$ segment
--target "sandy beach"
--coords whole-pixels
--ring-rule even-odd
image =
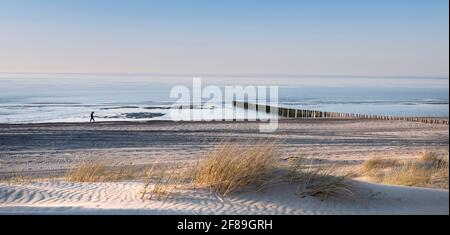
[[[302,120],[280,120],[278,131],[271,133],[259,133],[257,122],[172,122],[168,121],[134,122],[32,124],[0,124],[0,213],[96,214],[448,214],[449,189],[431,189],[377,184],[367,182],[361,178],[354,178],[351,183],[355,189],[354,197],[338,197],[322,200],[312,197],[300,197],[294,194],[295,186],[279,184],[260,191],[246,190],[234,193],[226,197],[204,190],[178,192],[174,198],[163,200],[149,200],[139,198],[143,183],[138,180],[90,183],[68,182],[63,178],[67,170],[76,163],[86,159],[111,159],[122,165],[145,169],[149,163],[157,159],[166,163],[179,163],[192,161],[200,154],[211,149],[221,138],[237,142],[267,138],[278,142],[281,152],[279,161],[283,162],[301,156],[306,156],[322,163],[334,164],[343,168],[357,169],[365,160],[376,157],[406,159],[414,159],[419,151],[428,150],[448,158],[449,125],[396,121],[345,119],[306,119]],[[27,178],[26,182],[17,182],[18,177]]]

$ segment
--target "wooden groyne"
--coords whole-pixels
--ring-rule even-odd
[[[360,119],[367,119],[390,120],[409,121],[425,123],[432,124],[440,124],[449,125],[449,119],[439,118],[413,117],[392,116],[378,115],[355,114],[351,113],[330,112],[314,110],[298,109],[292,109],[280,107],[275,107],[267,105],[261,105],[249,103],[247,102],[233,101],[233,105],[240,108],[259,111],[264,111],[267,113],[278,113],[279,116],[286,118],[300,119],[305,118],[337,118]]]

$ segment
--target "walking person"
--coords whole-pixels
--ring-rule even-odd
[[[91,112],[90,117],[90,122],[95,122],[94,116],[94,112],[95,111]]]

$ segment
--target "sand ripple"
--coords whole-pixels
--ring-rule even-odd
[[[280,185],[258,192],[250,191],[237,193],[231,196],[224,198],[207,191],[182,191],[173,199],[158,200],[140,199],[141,182],[92,183],[76,183],[62,181],[38,182],[22,185],[14,185],[0,184],[0,214],[27,214],[31,213],[52,214],[449,214],[449,191],[441,190],[381,185],[362,182],[355,182],[356,194],[354,198],[340,197],[321,201],[312,197],[301,198],[294,195],[295,187],[287,185]]]

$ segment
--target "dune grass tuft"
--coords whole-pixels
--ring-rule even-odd
[[[147,180],[143,188],[141,198],[144,198],[146,194],[150,194],[150,198],[154,198],[158,199],[170,197],[172,192],[181,187],[204,188],[208,188],[212,191],[224,196],[243,189],[247,187],[260,187],[269,181],[271,173],[275,169],[276,157],[277,157],[275,143],[268,141],[261,141],[241,143],[240,144],[227,141],[222,141],[215,146],[212,150],[207,152],[203,155],[194,163],[185,163],[182,165],[153,163],[147,174]]]
[[[77,182],[102,182],[113,181],[128,180],[138,178],[142,173],[142,169],[138,168],[128,165],[121,166],[117,164],[112,161],[106,160],[87,160],[77,163],[67,171],[65,177],[68,181]]]
[[[392,158],[381,158],[377,157],[377,158],[368,159],[363,163],[360,171],[362,175],[371,176],[376,176],[386,169],[396,167],[401,165],[401,163],[398,159]]]
[[[313,196],[323,200],[329,197],[340,195],[353,196],[353,190],[352,185],[348,182],[352,174],[351,172],[343,172],[335,165],[322,164],[316,165],[311,164],[311,160],[302,157],[297,159],[290,167],[288,178],[291,183],[297,184],[297,195],[302,196]]]
[[[434,152],[421,152],[418,158],[412,161],[404,162],[397,164],[390,164],[377,168],[374,167],[369,170],[365,167],[367,163],[363,163],[362,172],[376,182],[381,183],[397,185],[442,188],[448,188],[448,181],[449,165],[448,158],[438,157]],[[373,159],[367,161],[371,162],[374,161]]]
[[[149,169],[146,173],[146,180],[143,188],[141,191],[141,200],[148,194],[150,194],[149,199],[157,199],[170,198],[176,189],[180,188],[184,185],[189,185],[193,178],[190,175],[190,164],[185,162],[184,166],[177,164],[163,164],[159,161],[155,161],[157,162],[152,163]]]
[[[209,152],[199,160],[195,168],[193,182],[197,186],[205,186],[210,188],[214,191],[225,196],[230,193],[237,191],[250,186],[254,186],[259,187],[265,184],[269,179],[275,167],[277,154],[275,143],[267,141],[259,141],[254,143],[247,143],[243,145],[235,143],[225,142],[220,143],[215,149]]]
[[[5,183],[9,185],[15,185],[13,184],[20,185],[24,185],[28,184],[32,182],[32,179],[29,177],[24,175],[20,175],[20,174],[18,175],[14,175],[10,177],[0,179],[0,182]]]
[[[400,165],[400,161],[397,159],[379,158],[374,158],[368,160],[363,163],[363,168],[364,168],[369,171],[373,169],[380,169],[384,168],[393,167]]]
[[[408,163],[400,167],[387,174],[382,175],[381,182],[383,183],[396,185],[413,186],[425,186],[431,183],[431,179],[432,171],[421,167],[415,163]]]
[[[443,168],[448,167],[449,161],[448,163],[448,158],[438,157],[436,153],[428,151],[424,151],[420,153],[419,161],[425,166],[423,167],[439,168]]]

